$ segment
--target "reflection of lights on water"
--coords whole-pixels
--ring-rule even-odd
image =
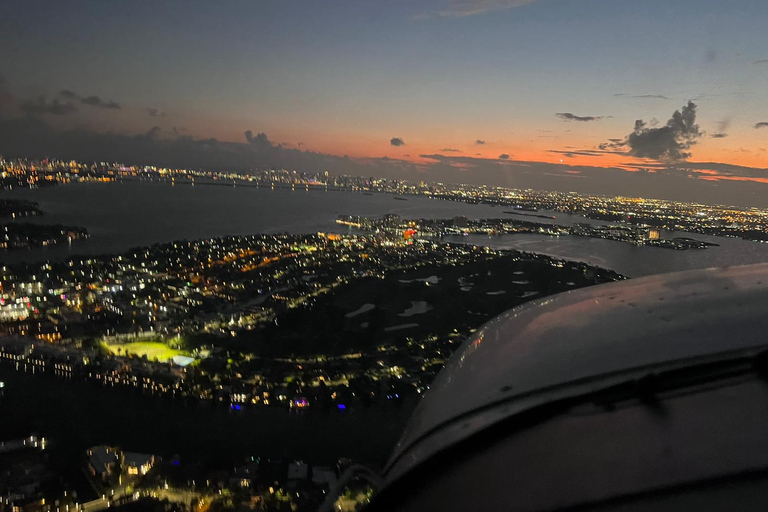
[[[337,406],[339,410],[345,410],[346,408],[345,404],[338,404]]]

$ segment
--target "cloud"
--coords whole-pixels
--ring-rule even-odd
[[[607,153],[606,151],[602,151],[586,149],[580,150],[548,150],[549,153],[561,154],[569,158],[573,158],[577,156],[581,156],[600,157]]]
[[[163,117],[167,114],[166,113],[156,108],[153,107],[147,108],[147,114],[151,117]]]
[[[449,148],[445,147],[447,148],[443,148],[439,151],[446,152],[462,152],[461,150],[453,148]]]
[[[565,121],[571,121],[586,122],[599,120],[604,118],[604,116],[578,116],[571,113],[556,113],[555,115]]]
[[[247,142],[252,145],[260,149],[268,148],[273,147],[266,134],[260,131],[254,138],[252,130],[248,130],[244,132],[244,134]]]
[[[110,109],[121,109],[121,106],[117,103],[113,101],[106,101],[95,95],[90,96],[80,99],[81,103],[91,106],[99,108]]]
[[[53,129],[43,117],[24,116],[19,118],[0,117],[0,154],[7,158],[60,158],[66,160],[123,162],[132,165],[152,165],[177,168],[225,170],[247,172],[257,169],[285,169],[309,172],[329,171],[333,175],[380,176],[384,178],[435,181],[556,191],[614,195],[631,193],[638,196],[716,204],[733,204],[768,207],[768,195],[755,187],[768,181],[768,169],[741,167],[718,163],[682,162],[634,162],[608,167],[516,160],[454,154],[420,155],[421,161],[417,163],[395,158],[352,158],[286,147],[272,142],[265,133],[245,132],[242,140],[236,142],[182,135],[179,128],[173,131],[153,129],[137,135],[99,132],[83,128]],[[571,148],[574,154],[593,150]],[[700,177],[695,180],[687,179],[688,173]]]
[[[405,143],[403,139],[398,137],[394,137],[390,139],[390,144],[397,147],[405,145]]]
[[[742,166],[737,165],[713,162],[681,162],[661,163],[644,163],[639,165],[633,164],[628,165],[627,167],[646,170],[653,173],[666,172],[687,173],[693,177],[711,181],[737,180],[740,181],[752,181],[760,183],[768,183],[768,169]]]
[[[718,124],[718,128],[716,132],[709,135],[712,138],[725,138],[729,135],[727,132],[729,128],[732,120],[728,117],[717,123]]]
[[[764,65],[768,64],[768,59],[760,59],[753,62],[754,65]]]
[[[83,104],[94,107],[108,109],[121,109],[120,105],[114,101],[108,101],[102,100],[99,96],[93,95],[85,97],[82,96],[76,92],[68,89],[61,89],[58,93],[59,96],[67,100],[68,103],[78,100]]]
[[[27,114],[34,115],[57,115],[57,116],[70,114],[77,111],[77,107],[69,102],[61,102],[57,99],[54,99],[49,102],[43,95],[34,100],[28,100],[23,102],[20,106],[21,111]]]
[[[442,17],[462,17],[476,15],[491,11],[516,8],[535,2],[536,0],[454,0],[451,4],[436,13]]]
[[[768,184],[768,169],[745,167],[716,163],[665,162],[627,163],[612,167],[601,167],[563,163],[509,160],[500,165],[498,159],[436,154],[420,156],[433,162],[425,173],[421,174],[420,179],[427,180],[426,175],[438,175],[440,181],[447,183],[457,182],[490,185],[499,185],[522,189],[552,190],[614,195],[626,195],[629,189],[634,197],[650,197],[716,204],[734,204],[756,206],[768,205],[768,194],[755,193],[755,185]],[[464,169],[471,165],[472,173],[467,173]],[[700,179],[693,180],[688,178],[689,174]]]
[[[510,159],[510,155],[508,154],[500,154],[498,158],[504,160],[508,160]]]
[[[161,136],[162,134],[162,129],[158,126],[153,126],[145,135],[150,138],[157,138]]]
[[[690,101],[680,110],[676,110],[665,126],[657,128],[648,128],[643,120],[637,120],[633,132],[627,136],[626,145],[629,149],[629,154],[636,157],[672,161],[683,160],[691,156],[687,151],[701,135],[699,127],[695,122],[697,105]]]
[[[759,122],[754,125],[755,130],[756,129],[758,129],[768,127],[768,122]]]
[[[482,145],[486,144],[486,141],[484,140],[477,139],[475,142],[476,145]]]
[[[616,97],[624,97],[634,99],[657,99],[670,100],[667,96],[656,94],[629,95],[624,93],[617,93],[613,95]]]

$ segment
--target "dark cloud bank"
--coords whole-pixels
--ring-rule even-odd
[[[70,102],[62,102],[57,99],[49,101],[44,97],[42,96],[34,100],[29,100],[22,102],[19,108],[23,113],[34,115],[66,115],[77,111],[77,107]]]
[[[724,176],[767,177],[768,170],[741,167],[715,163],[688,163],[683,160],[664,162],[664,157],[682,158],[700,133],[695,122],[695,106],[688,106],[673,116],[665,127],[647,128],[641,121],[626,139],[614,139],[607,144],[624,147],[625,152],[612,148],[608,151],[658,157],[658,163],[641,166],[633,164],[610,168],[515,160],[504,153],[497,158],[484,158],[454,154],[430,154],[418,155],[427,163],[416,163],[387,157],[355,159],[288,147],[272,142],[265,133],[244,132],[243,142],[230,142],[189,136],[178,130],[163,130],[157,127],[138,135],[98,132],[83,128],[58,130],[51,127],[36,110],[62,108],[53,101],[35,101],[35,107],[23,117],[0,117],[0,155],[7,157],[51,157],[89,161],[113,161],[139,165],[152,165],[185,168],[245,171],[256,169],[281,168],[310,172],[329,171],[334,174],[342,174],[435,181],[608,194],[627,194],[714,203],[768,206],[768,197],[762,186],[749,182],[714,182],[690,178],[707,177],[696,170],[714,170]],[[599,151],[591,150],[588,155],[583,151],[567,151],[574,156],[599,156]]]
[[[120,110],[121,106],[117,102],[104,100],[98,96],[92,95],[86,97],[82,97],[73,91],[64,89],[59,92],[59,96],[63,99],[55,98],[49,100],[43,95],[35,99],[31,99],[20,102],[19,107],[20,111],[26,114],[33,115],[50,115],[61,116],[71,114],[78,111],[78,104],[86,105],[92,107],[113,110]],[[4,85],[0,82],[0,86]]]
[[[0,118],[0,154],[6,157],[51,157],[89,161],[112,161],[143,165],[154,165],[185,168],[234,170],[241,171],[258,168],[283,168],[310,171],[335,170],[341,173],[353,173],[365,169],[366,165],[357,163],[348,158],[289,148],[273,143],[262,133],[254,134],[249,131],[245,133],[243,142],[228,142],[210,138],[197,138],[185,135],[180,130],[166,131],[155,126],[144,134],[128,135],[116,133],[102,133],[82,128],[63,130],[54,129],[44,120],[37,116],[30,115],[14,119]]]

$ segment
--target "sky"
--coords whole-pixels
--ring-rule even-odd
[[[610,194],[637,195],[726,204],[768,206],[768,13],[765,0],[650,0],[642,2],[617,0],[309,0],[263,0],[71,1],[3,0],[0,4],[0,154],[8,157],[39,156],[192,167],[247,169],[277,166],[301,170]]]

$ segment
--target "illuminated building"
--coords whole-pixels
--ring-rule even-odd
[[[151,468],[153,467],[155,460],[153,455],[128,452],[123,452],[123,464],[126,470],[129,475],[146,475]]]
[[[397,214],[385,214],[384,217],[384,224],[389,227],[396,227],[399,225],[400,221],[400,216]]]

